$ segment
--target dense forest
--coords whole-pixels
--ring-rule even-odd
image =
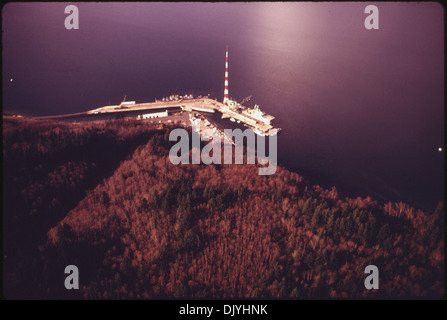
[[[21,120],[3,118],[3,174],[4,294],[10,298],[85,298],[90,299],[209,298],[440,298],[444,293],[444,205],[440,202],[434,212],[424,212],[402,203],[380,203],[370,198],[347,198],[339,196],[335,186],[328,190],[308,183],[305,178],[280,166],[273,176],[259,176],[257,165],[172,165],[169,160],[169,129],[157,130],[138,121],[112,120],[103,122],[74,124],[51,121]],[[67,291],[64,286],[64,267],[73,264],[80,270],[80,289]],[[365,266],[374,264],[380,269],[380,290],[365,290]]]

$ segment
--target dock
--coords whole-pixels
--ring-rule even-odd
[[[209,95],[205,97],[200,96],[195,98],[191,95],[180,96],[174,95],[153,102],[139,103],[135,101],[126,101],[126,95],[120,105],[112,105],[100,107],[84,112],[73,114],[57,116],[41,117],[47,119],[61,119],[82,116],[105,115],[123,115],[126,113],[139,113],[137,119],[153,118],[167,116],[169,110],[180,109],[187,112],[214,113],[217,111],[221,113],[223,118],[229,118],[231,121],[241,123],[253,130],[256,134],[265,136],[278,134],[281,129],[273,127],[271,123],[274,117],[261,111],[258,105],[255,105],[253,109],[243,106],[243,102],[249,100],[251,96],[247,97],[240,103],[229,98],[228,81],[228,45],[226,51],[225,71],[224,94],[223,103],[209,97]]]
[[[213,113],[216,111],[222,113],[222,118],[232,118],[236,121],[240,121],[259,134],[269,135],[269,132],[272,131],[276,133],[273,126],[268,122],[260,121],[254,117],[244,113],[239,109],[230,107],[229,105],[210,98],[192,99],[181,99],[164,101],[160,101],[145,103],[138,103],[122,106],[118,105],[106,106],[87,111],[86,114],[100,114],[128,112],[132,112],[139,111],[144,112],[158,110],[168,110],[174,108],[179,108],[185,111],[190,111]]]

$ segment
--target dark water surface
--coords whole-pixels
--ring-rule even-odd
[[[262,109],[276,117],[274,124],[284,129],[279,138],[278,154],[280,162],[324,187],[337,186],[352,196],[369,194],[381,200],[403,200],[421,208],[432,210],[444,195],[444,152],[437,149],[444,146],[444,61],[443,8],[437,3],[378,3],[380,19],[380,30],[366,30],[364,24],[366,4],[354,3],[78,3],[80,30],[64,29],[65,3],[41,3],[7,4],[2,10],[3,50],[3,110],[38,116],[79,112],[110,104],[119,104],[126,94],[129,101],[148,102],[175,93],[201,94],[223,100],[225,45],[229,44],[229,96],[239,101],[248,96],[253,96],[247,105],[259,104]]]

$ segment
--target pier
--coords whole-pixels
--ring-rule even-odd
[[[232,108],[229,106],[214,99],[209,98],[193,99],[187,99],[179,98],[175,100],[150,102],[151,103],[138,103],[126,105],[116,105],[100,107],[86,112],[85,115],[115,113],[122,113],[140,111],[144,113],[151,111],[162,110],[167,110],[175,108],[181,108],[182,110],[192,112],[192,111],[213,113],[217,111],[221,113],[223,118],[232,118],[243,123],[248,127],[253,129],[258,133],[265,132],[267,136],[271,130],[274,129],[272,125],[267,122],[260,121],[254,117],[244,113],[240,109]]]
[[[133,101],[126,101],[126,95],[120,105],[112,105],[100,107],[84,112],[65,115],[42,117],[44,119],[60,119],[77,117],[82,116],[105,115],[124,115],[127,113],[139,113],[137,119],[142,119],[156,117],[162,114],[167,114],[169,110],[173,110],[180,109],[187,112],[214,113],[217,111],[221,113],[223,118],[228,118],[232,121],[240,122],[254,131],[257,135],[276,135],[282,129],[273,127],[271,123],[274,117],[261,111],[257,105],[252,109],[247,107],[229,98],[228,81],[228,45],[226,51],[225,72],[224,95],[223,103],[208,97],[201,97],[195,98],[191,95],[180,96],[175,95],[152,102],[140,103]],[[248,96],[244,101],[252,97]]]

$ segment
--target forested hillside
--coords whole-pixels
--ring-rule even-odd
[[[74,124],[50,121],[4,117],[3,122],[3,211],[2,219],[3,247],[4,292],[15,297],[41,297],[41,255],[38,246],[46,243],[48,230],[67,215],[85,195],[87,190],[92,189],[106,177],[110,176],[119,165],[120,161],[131,155],[138,145],[145,144],[156,131],[136,121],[125,122],[120,120],[92,123],[80,123]]]
[[[310,185],[303,177],[280,166],[273,176],[259,176],[257,165],[172,165],[168,157],[168,130],[156,131],[135,122],[126,122],[121,120],[98,124],[69,125],[50,122],[4,123],[3,142],[4,168],[4,201],[5,267],[5,294],[23,298],[28,287],[29,297],[142,298],[344,298],[377,297],[381,298],[440,297],[444,291],[444,256],[443,203],[432,213],[422,212],[403,203],[378,203],[369,197],[352,199],[339,197],[335,187],[329,190]],[[63,285],[63,269],[71,263],[79,267],[81,290],[68,292]],[[366,290],[364,286],[364,267],[371,263],[380,269],[380,290]]]

